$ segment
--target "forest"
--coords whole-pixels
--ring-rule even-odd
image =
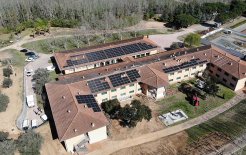
[[[143,19],[147,20],[151,18],[161,21],[168,22],[177,27],[182,27],[189,26],[189,24],[197,23],[215,18],[219,22],[225,22],[240,15],[245,12],[246,2],[241,0],[233,0],[232,2],[229,0],[181,0],[177,1],[173,0],[0,0],[0,27],[10,31],[20,32],[26,28],[32,28],[39,27],[39,29],[49,29],[46,27],[66,27],[70,28],[83,26],[87,29],[118,29],[133,25]],[[156,18],[155,15],[161,15]]]

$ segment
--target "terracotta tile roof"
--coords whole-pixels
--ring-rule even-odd
[[[157,47],[153,49],[161,49],[157,45],[146,37],[139,37],[137,38],[136,38],[109,43],[93,46],[86,47],[84,48],[80,48],[72,50],[62,51],[53,53],[56,60],[58,66],[60,70],[64,70],[65,68],[69,69],[70,68],[74,68],[74,66],[67,67],[67,60],[73,59],[70,57],[75,57],[77,61],[77,58],[86,53],[95,52],[95,51],[109,49],[126,45],[137,43],[145,43],[150,44]],[[101,61],[95,61],[93,62],[88,62],[83,64],[77,65],[76,66],[76,67],[80,67],[85,65],[88,64],[94,64]],[[141,52],[144,51],[146,52],[146,50],[142,50],[133,54],[139,53],[143,53]],[[118,56],[114,58],[121,58],[124,56]],[[125,56],[130,55],[134,55],[132,54],[126,54],[128,55],[123,55]],[[86,56],[83,56],[83,58],[87,59]],[[111,59],[113,58],[108,58]],[[151,50],[153,50],[152,48]],[[106,58],[105,60],[107,60]]]
[[[104,112],[94,112],[91,108],[87,108],[77,102],[75,95],[78,95],[78,91],[81,94],[87,94],[88,92],[82,86],[78,86],[77,83],[72,84],[68,85],[68,84],[53,83],[49,83],[45,85],[47,92],[49,101],[57,132],[59,140],[63,141],[68,139],[88,132],[104,126],[108,125],[108,121],[103,113]],[[92,127],[91,123],[94,123],[94,127]]]

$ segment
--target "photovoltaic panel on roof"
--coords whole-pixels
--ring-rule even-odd
[[[119,74],[110,75],[109,78],[113,86],[115,87],[127,84],[131,82],[128,77],[126,73],[117,73]]]
[[[92,93],[93,93],[109,89],[110,87],[107,81],[105,81],[105,78],[100,78],[98,79],[93,80],[89,81],[88,80],[88,85]]]
[[[87,105],[88,108],[92,108],[94,112],[100,112],[101,110],[96,101],[93,95],[77,95],[75,96],[79,104],[83,104]]]
[[[90,63],[91,62],[92,62],[100,60],[107,59],[107,57],[102,49],[101,51],[98,51],[84,54],[87,56],[87,57]]]
[[[134,70],[126,71],[126,73],[128,76],[131,82],[134,82],[138,80],[136,79],[141,77],[140,76],[137,70],[135,68]]]
[[[124,51],[119,47],[115,48],[113,48],[104,50],[105,53],[108,58],[111,58],[120,56],[125,55]]]

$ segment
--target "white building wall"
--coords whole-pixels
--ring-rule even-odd
[[[159,87],[161,88],[157,88],[156,94],[156,98],[157,100],[163,98],[164,98],[165,94],[165,88],[163,87]]]
[[[246,85],[246,78],[242,79],[238,80],[238,81],[234,90],[235,91],[239,90],[245,87]]]
[[[102,140],[107,139],[107,131],[106,126],[99,128],[92,131],[88,132],[88,135],[90,140],[89,142],[90,144],[95,143]]]
[[[64,141],[66,149],[68,152],[73,152],[74,148],[74,146],[81,142],[84,138],[85,140],[85,135],[83,134],[78,136],[77,136]]]

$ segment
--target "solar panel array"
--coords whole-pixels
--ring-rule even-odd
[[[132,44],[126,45],[120,47],[112,48],[104,50],[95,51],[95,52],[86,53],[84,54],[87,58],[88,59],[84,58],[76,60],[67,60],[67,66],[70,66],[82,64],[90,62],[92,62],[105,59],[116,57],[125,55],[135,53],[140,51],[152,49],[157,47],[158,46],[149,45],[145,43],[136,43]],[[70,56],[73,57],[79,56],[81,55],[77,55],[75,56]]]
[[[96,79],[94,80],[88,81],[88,85],[92,93],[98,92],[100,91],[109,89],[110,87],[107,81],[105,81],[105,78],[98,78],[100,79]]]
[[[100,112],[101,110],[96,101],[93,95],[77,95],[75,96],[79,104],[86,104],[88,108],[92,108],[94,112]]]
[[[112,75],[109,76],[109,78],[113,86],[116,87],[127,84],[133,82],[137,81],[137,78],[140,78],[140,76],[137,70],[135,69],[136,70],[132,70],[121,73],[116,74]]]
[[[198,64],[202,64],[208,62],[207,60],[202,61],[198,61],[201,59],[198,58],[196,59],[192,59],[191,61],[182,63],[182,64],[176,66],[165,68],[162,70],[166,73],[168,73],[176,71],[182,69],[198,65]]]

